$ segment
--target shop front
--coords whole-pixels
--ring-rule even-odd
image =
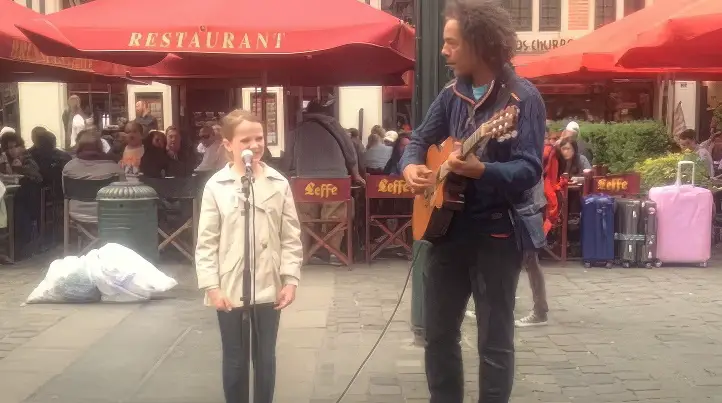
[[[635,120],[651,119],[654,115],[654,104],[655,82],[647,80],[634,81],[630,80],[610,80],[606,82],[594,83],[554,84],[538,84],[537,87],[543,96],[546,106],[547,118],[553,120],[583,120],[593,122],[609,121],[620,122]]]

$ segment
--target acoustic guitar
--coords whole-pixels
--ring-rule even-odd
[[[426,166],[431,170],[435,185],[415,197],[413,206],[412,221],[413,236],[415,240],[425,240],[433,242],[446,234],[455,212],[462,210],[464,205],[464,193],[466,186],[467,178],[455,174],[449,171],[446,161],[454,150],[455,138],[449,137],[442,144],[431,146],[427,152],[426,161]],[[517,136],[515,129],[519,111],[516,106],[509,106],[494,114],[489,120],[485,122],[470,136],[463,141],[460,150],[462,158],[485,148],[491,139],[501,142]]]

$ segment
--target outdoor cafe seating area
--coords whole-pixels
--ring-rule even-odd
[[[381,257],[409,257],[411,250],[411,202],[413,196],[401,177],[380,175],[368,175],[366,188],[352,186],[350,178],[323,179],[291,178],[292,189],[297,203],[345,202],[347,211],[346,218],[335,220],[314,220],[302,221],[302,230],[312,240],[307,249],[305,264],[317,251],[327,251],[336,256],[343,265],[349,266],[355,262],[368,262]],[[90,202],[95,201],[98,191],[116,180],[112,178],[104,180],[73,180],[66,178],[64,186],[48,186],[41,188],[40,219],[34,226],[30,245],[21,245],[16,242],[16,204],[15,195],[20,187],[17,178],[0,176],[6,188],[4,203],[7,214],[7,226],[0,231],[0,258],[6,263],[13,263],[29,256],[63,246],[64,255],[81,255],[102,245],[97,224],[79,221],[70,217],[68,205],[71,200]],[[174,259],[189,262],[194,261],[194,248],[202,188],[209,175],[198,174],[187,178],[140,178],[142,183],[153,188],[158,196],[158,248],[161,259]],[[340,250],[329,245],[328,238],[339,232],[344,233],[344,242]],[[29,250],[28,255],[18,253],[21,249]],[[62,189],[59,195],[54,189]]]
[[[304,263],[314,263],[314,255],[335,255],[341,265],[350,267],[353,263],[370,262],[380,259],[410,259],[412,247],[411,223],[413,195],[401,177],[388,175],[367,175],[365,187],[352,185],[351,178],[290,178],[291,185],[297,205],[308,203],[343,202],[347,213],[341,218],[315,219],[300,218],[302,233],[308,238]],[[16,240],[16,195],[21,186],[17,178],[0,176],[6,188],[4,207],[7,214],[7,226],[0,230],[0,258],[6,263],[13,263],[21,258],[19,250],[30,248],[34,254],[63,246],[64,255],[80,255],[100,246],[98,224],[77,222],[68,215],[68,200],[94,201],[99,190],[115,180],[68,180],[64,187],[48,186],[41,189],[40,220],[33,227],[32,245],[17,245]],[[196,175],[186,178],[141,178],[141,182],[153,188],[158,196],[158,251],[161,258],[193,263],[194,249],[202,188],[209,175]],[[560,217],[548,235],[548,245],[540,257],[562,262],[581,259],[580,225],[581,198],[591,193],[604,193],[619,197],[640,198],[640,177],[638,173],[606,174],[604,167],[599,166],[582,178],[575,178],[562,190]],[[344,234],[340,249],[331,245],[329,239],[339,233]],[[59,196],[54,189],[63,189]]]

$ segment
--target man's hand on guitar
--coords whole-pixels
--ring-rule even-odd
[[[404,170],[403,175],[407,183],[411,188],[413,192],[417,194],[421,193],[428,188],[433,186],[434,182],[432,176],[433,172],[424,165],[418,165],[410,164]]]
[[[479,179],[483,174],[486,166],[479,160],[475,154],[472,153],[462,160],[460,148],[461,144],[456,142],[455,149],[450,155],[447,161],[448,166],[450,171],[458,175],[474,179]]]

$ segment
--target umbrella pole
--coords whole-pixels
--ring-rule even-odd
[[[667,105],[669,113],[668,116],[669,120],[668,123],[669,131],[672,138],[676,140],[676,133],[674,132],[676,102],[676,78],[674,74],[672,74],[668,82],[668,90]]]
[[[261,118],[263,123],[264,129],[264,144],[267,144],[267,135],[268,131],[267,116],[267,97],[268,71],[264,70],[261,77],[261,97],[262,101],[260,106]]]
[[[91,77],[91,81],[88,85],[89,106],[90,112],[90,119],[92,119],[94,124],[94,116],[93,101],[92,84],[94,80],[92,76]]]
[[[109,84],[107,84],[108,98],[108,106],[107,110],[108,120],[108,125],[112,125],[112,86]],[[104,126],[104,120],[101,116],[101,126]]]

